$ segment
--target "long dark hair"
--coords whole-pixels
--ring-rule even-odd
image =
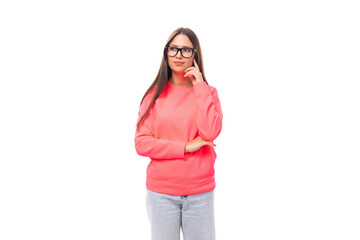
[[[168,46],[177,35],[182,34],[186,35],[190,40],[196,50],[195,55],[195,59],[198,65],[204,81],[208,84],[204,72],[203,62],[201,49],[199,41],[196,35],[192,30],[188,28],[183,28],[181,27],[172,32],[172,33],[168,39],[166,44],[164,48],[163,55],[159,70],[157,75],[155,79],[151,85],[145,93],[141,101],[140,106],[147,94],[155,87],[155,93],[149,106],[147,110],[140,119],[137,124],[137,128],[139,128],[145,119],[154,103],[163,91],[166,85],[168,80],[172,77],[172,71],[168,64],[168,59],[166,47]]]

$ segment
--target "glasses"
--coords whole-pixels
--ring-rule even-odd
[[[191,58],[196,50],[196,49],[186,47],[184,48],[179,48],[171,46],[167,46],[165,47],[167,50],[167,55],[171,57],[175,57],[180,50],[182,56],[185,58]]]

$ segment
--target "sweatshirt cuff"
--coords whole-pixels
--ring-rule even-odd
[[[173,158],[185,158],[185,150],[186,142],[174,142],[173,151],[174,155]]]

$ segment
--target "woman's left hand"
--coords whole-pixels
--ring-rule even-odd
[[[185,70],[185,73],[184,78],[189,77],[192,82],[193,85],[200,82],[203,82],[203,78],[198,65],[195,60],[195,57],[194,60],[194,66],[190,67]]]

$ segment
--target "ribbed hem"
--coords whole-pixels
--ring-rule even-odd
[[[172,195],[190,195],[197,194],[214,190],[216,185],[214,176],[210,176],[210,177],[193,182],[189,183],[180,183],[166,182],[158,180],[152,179],[151,178],[147,176],[146,185],[147,189],[151,190],[151,191]]]

